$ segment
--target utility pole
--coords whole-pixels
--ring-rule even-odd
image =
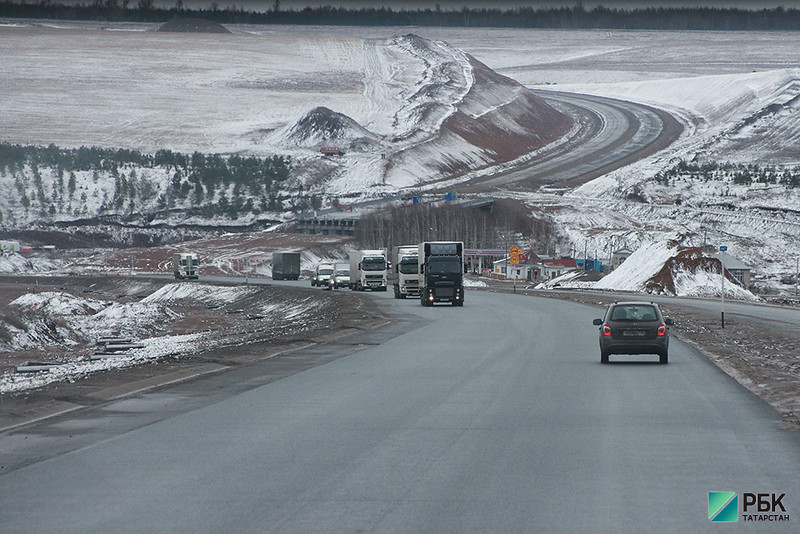
[[[584,252],[583,261],[584,259],[583,266],[583,270],[586,270],[586,260],[588,252],[588,242],[589,241],[585,240],[584,245]]]
[[[721,261],[721,269],[722,279],[721,286],[722,290],[721,297],[721,326],[724,330],[725,327],[724,310],[725,282],[725,274],[724,259],[727,246],[720,246],[721,256],[720,263]]]

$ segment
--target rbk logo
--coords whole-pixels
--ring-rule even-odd
[[[708,492],[708,518],[713,522],[738,522],[739,516],[738,496],[736,492],[724,491],[720,492]]]

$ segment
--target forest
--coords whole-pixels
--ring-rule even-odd
[[[286,182],[291,170],[291,159],[285,156],[262,158],[250,156],[207,154],[196,152],[190,155],[164,150],[149,154],[127,149],[108,149],[97,147],[61,148],[51,144],[46,147],[0,143],[0,174],[6,183],[14,184],[6,199],[11,206],[20,206],[28,216],[52,217],[57,215],[90,217],[110,214],[129,216],[180,209],[207,218],[219,216],[235,219],[241,215],[311,208],[316,198],[292,196],[292,203],[287,207],[283,201],[288,195]]]
[[[468,248],[507,249],[511,245],[524,245],[526,249],[531,248],[543,254],[555,254],[568,246],[568,242],[553,223],[544,216],[538,216],[523,204],[515,201],[495,199],[490,208],[478,208],[447,203],[443,204],[426,203],[411,205],[394,206],[362,217],[356,229],[355,240],[361,248],[380,248],[426,241],[449,240],[456,234]]]
[[[735,185],[770,184],[774,185],[778,184],[790,188],[800,187],[800,166],[791,167],[775,166],[762,166],[754,163],[750,164],[732,163],[727,162],[723,163],[713,161],[702,163],[681,160],[671,168],[656,174],[653,179],[665,186],[673,185],[677,179],[684,178],[703,181],[722,180],[730,181]]]
[[[57,1],[43,0],[38,3],[5,0],[0,3],[0,16],[5,17],[109,21],[125,21],[158,23],[178,18],[200,18],[228,24],[290,24],[313,25],[392,26],[483,27],[520,28],[694,30],[800,30],[800,10],[782,7],[757,10],[695,7],[675,8],[654,7],[631,9],[606,8],[601,5],[587,10],[579,0],[574,7],[552,8],[521,7],[513,9],[481,8],[464,8],[460,10],[443,10],[435,4],[433,8],[415,10],[383,8],[348,9],[325,6],[300,10],[281,10],[279,1],[264,4],[270,7],[262,11],[248,11],[234,7],[221,9],[215,2],[207,9],[185,9],[182,0],[176,0],[174,7],[167,9],[155,7],[153,0],[92,0],[83,5],[65,5]]]

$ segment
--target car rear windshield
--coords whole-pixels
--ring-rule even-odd
[[[637,321],[641,322],[648,321],[656,321],[658,317],[657,311],[654,306],[645,304],[627,304],[614,306],[611,315],[611,321]]]

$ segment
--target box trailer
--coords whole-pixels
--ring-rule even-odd
[[[273,280],[299,280],[300,268],[301,254],[296,252],[275,252],[272,256],[272,276]]]

